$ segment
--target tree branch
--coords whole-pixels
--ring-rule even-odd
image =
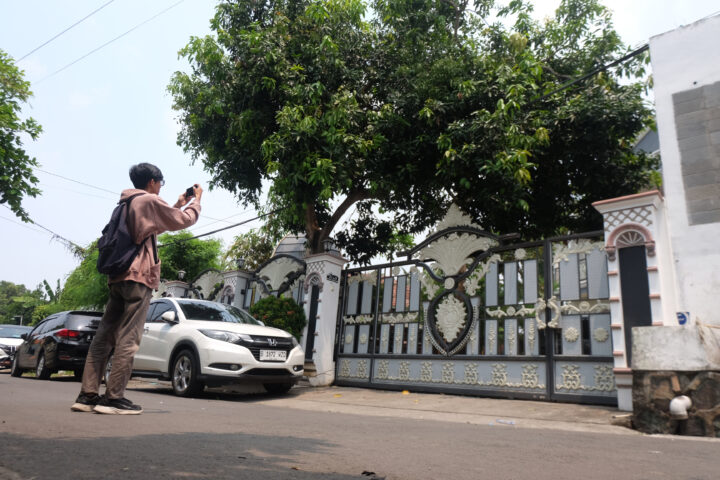
[[[368,190],[364,188],[357,190],[351,191],[342,203],[337,208],[321,231],[318,240],[318,246],[322,244],[323,241],[329,237],[332,231],[339,221],[349,208],[357,202],[370,198],[370,194]]]

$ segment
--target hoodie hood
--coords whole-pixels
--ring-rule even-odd
[[[145,190],[141,189],[131,188],[133,189],[126,189],[121,192],[121,196],[120,201],[124,201],[125,200],[131,196],[139,194],[146,194],[150,193]]]

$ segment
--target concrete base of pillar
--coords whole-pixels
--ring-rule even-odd
[[[335,376],[335,367],[334,361],[329,372],[318,373],[314,376],[308,377],[308,380],[311,386],[316,387],[320,387],[329,386],[333,384]]]
[[[633,410],[632,392],[633,378],[632,371],[625,373],[615,373],[615,378],[617,391],[618,405],[618,410],[632,412]]]

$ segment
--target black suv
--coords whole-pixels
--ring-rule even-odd
[[[11,376],[20,377],[25,370],[34,370],[38,379],[48,379],[51,374],[60,370],[73,370],[76,378],[81,379],[85,361],[90,344],[102,318],[102,312],[82,311],[68,311],[55,314],[43,320],[29,333],[23,335],[24,341],[17,349],[11,368]]]

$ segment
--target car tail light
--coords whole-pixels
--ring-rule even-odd
[[[80,332],[78,331],[66,329],[63,329],[58,331],[55,335],[59,337],[66,338],[77,338],[80,336]]]

